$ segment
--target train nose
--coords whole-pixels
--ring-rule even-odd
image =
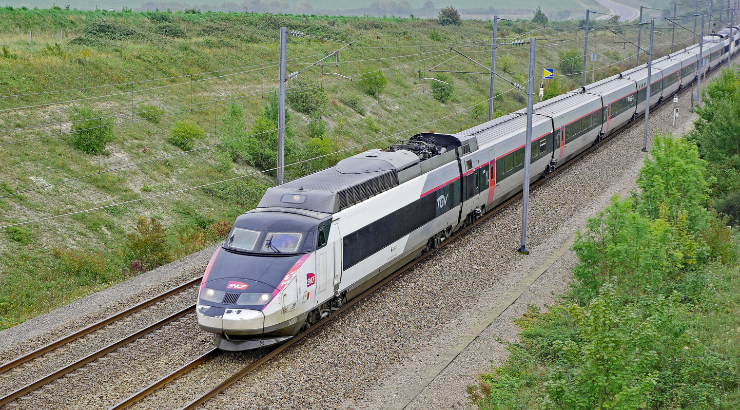
[[[199,305],[197,308],[198,321],[200,328],[206,331],[219,334],[226,333],[229,335],[239,336],[258,335],[264,333],[264,314],[260,311],[248,309],[234,308],[227,308]]]

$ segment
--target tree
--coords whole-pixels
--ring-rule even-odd
[[[113,141],[115,137],[113,132],[114,120],[104,112],[90,107],[73,107],[73,111],[70,115],[71,127],[72,132],[69,141],[73,147],[85,153],[96,155],[103,152],[107,143]]]
[[[557,96],[565,92],[565,87],[561,86],[556,78],[546,81],[544,88],[543,101]]]
[[[544,25],[548,24],[549,19],[548,18],[538,5],[538,9],[534,12],[534,16],[532,20],[532,22],[540,25]]]
[[[362,91],[371,96],[378,98],[386,86],[388,81],[381,71],[373,71],[371,72],[367,72],[362,74],[358,82],[358,85]]]
[[[451,6],[441,9],[438,18],[438,24],[443,25],[455,25],[459,26],[463,23],[457,10]]]
[[[290,107],[299,112],[309,115],[320,116],[328,100],[323,87],[311,81],[307,81],[299,79],[295,81],[295,86],[291,88],[287,94],[287,102]]]
[[[582,60],[582,56],[576,48],[568,50],[562,51],[558,51],[559,65],[560,70],[565,74],[574,74],[580,72],[581,68]]]
[[[432,80],[430,84],[432,91],[432,96],[438,101],[442,103],[447,103],[452,97],[454,89],[453,82],[452,78],[444,73],[439,73],[434,77],[437,81]]]

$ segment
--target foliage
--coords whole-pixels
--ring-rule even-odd
[[[30,243],[32,238],[32,233],[30,229],[25,228],[21,226],[14,226],[6,229],[6,231],[9,239],[22,245],[26,245]]]
[[[195,140],[199,140],[205,138],[205,131],[194,122],[190,120],[176,122],[174,126],[171,129],[167,141],[173,145],[185,151],[191,150],[194,148]]]
[[[503,55],[501,56],[497,56],[496,61],[496,68],[510,75],[514,74],[514,70],[516,65],[516,60],[512,56],[508,55]]]
[[[320,119],[314,118],[309,122],[308,127],[307,134],[309,138],[314,138],[321,137],[326,135],[326,123]]]
[[[249,160],[250,144],[248,133],[245,130],[244,111],[241,105],[233,103],[229,105],[227,112],[222,116],[222,126],[219,135],[220,141],[225,144],[222,145],[233,161],[243,160],[245,161]]]
[[[454,25],[461,26],[462,22],[461,18],[457,10],[451,6],[441,9],[438,16],[438,24],[445,26],[450,25]]]
[[[572,74],[579,73],[582,69],[582,55],[577,49],[573,48],[568,50],[562,51],[558,51],[559,66],[560,70],[563,74]]]
[[[717,211],[727,216],[729,224],[736,226],[740,226],[740,192],[728,195],[720,200],[716,203],[716,207]]]
[[[286,98],[289,106],[295,110],[304,114],[315,116],[320,116],[323,112],[328,100],[326,93],[322,86],[313,82],[300,79],[295,81],[295,86],[288,90]]]
[[[245,210],[255,207],[269,186],[263,183],[250,183],[239,179],[212,185],[202,188],[207,195],[212,196],[224,201],[229,205],[237,208],[237,215]]]
[[[159,220],[153,217],[149,218],[143,216],[139,216],[134,232],[126,235],[125,247],[124,251],[129,260],[139,262],[131,266],[137,265],[139,271],[147,271],[172,261],[172,256],[166,242],[166,230]]]
[[[535,10],[534,15],[532,22],[537,24],[540,25],[547,25],[549,21],[548,17],[546,16],[544,12],[542,12],[541,8],[538,6],[537,10]]]
[[[337,141],[327,136],[323,136],[312,137],[307,141],[303,149],[304,150],[302,158],[308,162],[301,164],[301,173],[306,174],[318,171],[329,167],[337,163],[341,158],[337,152],[340,147]]]
[[[440,42],[443,40],[441,34],[437,31],[433,29],[429,33],[429,38],[434,41],[439,42]]]
[[[112,142],[115,138],[113,131],[114,120],[108,116],[103,111],[87,107],[74,106],[69,118],[72,123],[71,130],[71,134],[68,140],[73,147],[85,153],[96,155],[103,152],[107,143]]]
[[[734,157],[740,157],[740,72],[734,71],[723,71],[719,77],[710,81],[703,93],[704,105],[696,107],[697,119],[694,125],[694,129],[690,134],[691,139],[696,142],[703,158],[709,161],[719,163],[727,161]]]
[[[452,77],[444,73],[437,73],[434,77],[437,81],[432,80],[430,84],[432,91],[432,96],[438,101],[442,103],[448,103],[452,97],[454,91],[454,87]]]
[[[695,144],[682,138],[675,138],[671,136],[656,136],[653,141],[653,145],[643,167],[638,176],[637,183],[642,192],[641,199],[638,204],[638,208],[642,214],[652,219],[658,218],[661,211],[661,206],[665,205],[668,209],[670,222],[675,224],[683,212],[687,218],[687,228],[694,233],[700,230],[706,225],[709,216],[706,207],[709,190],[709,185],[705,178],[705,172],[706,162],[699,158],[698,150]]]
[[[247,147],[248,152],[247,161],[249,164],[265,171],[269,170],[272,174],[277,166],[278,138],[278,118],[279,106],[277,98],[273,97],[270,101],[264,108],[263,114],[257,117],[254,122],[251,129],[251,133]],[[293,132],[289,125],[290,118],[288,110],[285,111],[285,127],[284,156],[286,165],[292,159],[296,150],[296,145],[292,138]]]
[[[74,277],[78,279],[85,278],[97,282],[107,282],[115,277],[115,265],[110,263],[102,252],[88,252],[74,249],[64,248],[53,248],[52,253],[56,260],[56,266],[60,275],[64,277]]]
[[[545,80],[544,88],[543,93],[543,101],[552,98],[556,97],[562,94],[568,90],[558,82],[557,76],[553,78],[549,80]]]
[[[160,118],[165,115],[165,109],[160,108],[153,104],[141,103],[139,106],[138,114],[143,118],[150,122],[155,123],[155,124],[160,122]]]
[[[360,77],[357,83],[361,91],[371,96],[378,98],[385,88],[388,82],[387,78],[384,75],[381,71],[372,71],[370,72],[366,72],[360,75]]]
[[[341,103],[347,106],[353,110],[357,113],[363,116],[366,114],[365,107],[362,106],[360,98],[358,95],[349,93],[351,94],[343,94],[338,98]]]

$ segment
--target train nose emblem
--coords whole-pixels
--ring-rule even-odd
[[[248,285],[248,284],[242,282],[234,281],[229,281],[226,287],[227,290],[243,290],[247,289]]]

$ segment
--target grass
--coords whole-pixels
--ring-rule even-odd
[[[235,216],[255,206],[274,177],[260,174],[242,158],[231,161],[221,141],[226,129],[224,118],[231,104],[239,104],[245,125],[242,134],[249,135],[277,88],[278,28],[283,26],[315,36],[357,42],[341,52],[336,66],[324,67],[325,75],[317,67],[303,72],[300,77],[323,88],[328,104],[320,105],[323,127],[309,126],[316,119],[290,109],[291,143],[307,152],[323,152],[326,148],[341,150],[333,159],[384,146],[418,132],[454,133],[487,120],[488,75],[453,74],[454,93],[445,105],[433,99],[429,80],[420,80],[417,70],[428,69],[452,57],[447,43],[490,42],[490,22],[468,20],[461,26],[439,26],[434,20],[241,13],[115,12],[64,10],[25,10],[0,8],[0,111],[0,193],[11,196],[0,198],[0,226],[151,197],[156,198],[0,231],[0,312],[0,328],[9,327],[125,278],[132,273],[124,247],[126,235],[134,231],[139,216],[159,216],[172,249],[184,249],[178,238],[202,238],[197,230],[232,221]],[[74,150],[64,137],[72,128],[69,115],[79,106],[89,106],[114,120],[112,139],[98,156]],[[313,37],[290,37],[288,73],[297,72],[345,43],[319,40]],[[575,22],[557,22],[540,34],[564,40],[561,45],[538,47],[537,68],[557,66],[558,51],[580,45]],[[628,67],[627,52],[615,46],[611,34],[593,32],[588,41],[608,68],[597,72],[597,80]],[[193,152],[184,152],[167,141],[174,125],[186,121],[205,131],[202,139],[193,139]],[[378,98],[364,94],[353,79],[380,69],[388,81]],[[511,78],[526,72],[527,47],[501,47],[499,57],[509,56]],[[523,107],[525,100],[521,94],[509,92],[495,99],[494,108],[498,116]],[[536,28],[530,22],[499,22],[499,38],[512,37]],[[460,57],[439,67],[448,70],[477,71],[481,68]],[[491,53],[483,44],[465,47],[465,53],[486,63]],[[240,179],[171,195],[161,194],[234,178]],[[285,170],[292,179],[314,168],[303,165]],[[569,90],[577,87],[580,76],[558,78]],[[510,90],[508,83],[496,79],[496,92]],[[61,259],[53,253],[69,256],[66,270],[60,270]],[[213,235],[203,235],[202,247],[217,240]],[[92,267],[68,262],[88,258]],[[635,29],[626,26],[625,36],[635,39]],[[54,283],[36,295],[38,283]],[[49,184],[55,186],[12,195]],[[34,41],[28,40],[28,30],[34,30]],[[172,35],[161,35],[164,24]],[[88,273],[76,275],[70,266]],[[105,269],[98,265],[99,258],[105,259]]]

